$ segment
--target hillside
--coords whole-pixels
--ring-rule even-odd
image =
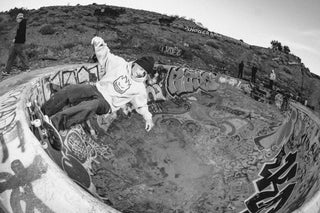
[[[276,50],[252,45],[215,32],[211,32],[199,26],[192,21],[176,16],[169,16],[157,13],[120,7],[93,4],[85,6],[62,6],[44,7],[37,10],[26,10],[27,24],[27,46],[26,51],[32,68],[36,68],[59,64],[86,62],[93,53],[90,43],[92,37],[96,34],[104,38],[107,42],[112,52],[130,60],[145,55],[152,55],[158,63],[178,65],[224,73],[236,77],[239,63],[243,59],[245,63],[244,76],[248,81],[250,78],[252,64],[257,64],[259,68],[257,75],[258,82],[266,85],[271,69],[275,69],[278,74],[277,89],[289,92],[296,98],[300,96],[308,101],[308,105],[320,112],[320,77],[312,73],[304,65],[299,57]],[[9,11],[0,13],[0,68],[4,69],[12,39],[14,38],[16,26],[15,17],[19,11],[15,8]]]

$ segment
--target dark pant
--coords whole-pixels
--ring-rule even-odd
[[[257,75],[253,74],[251,76],[251,82],[255,83],[256,81],[256,76]]]
[[[6,66],[6,70],[4,70],[8,73],[10,73],[12,66],[16,57],[19,57],[22,65],[22,69],[27,69],[29,68],[26,55],[25,56],[24,49],[25,44],[18,44],[14,43],[14,44],[10,51],[8,59]]]
[[[81,123],[89,119],[95,115],[95,114],[100,115],[109,113],[110,109],[110,105],[109,104],[95,86],[87,84],[76,84],[67,86],[53,95],[42,107],[42,111],[47,115],[50,116],[52,121],[54,125],[58,130],[62,130],[70,128],[73,125]]]
[[[272,91],[273,87],[274,81],[270,79],[269,83],[269,87]]]

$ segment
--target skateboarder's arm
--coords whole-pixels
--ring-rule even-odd
[[[152,114],[150,112],[148,108],[147,101],[147,95],[145,94],[140,94],[142,95],[138,95],[133,99],[132,103],[136,111],[143,116],[143,117],[146,122],[145,130],[150,131],[154,125],[152,118]]]
[[[100,65],[106,72],[112,72],[112,71],[116,72],[116,71],[120,65],[126,63],[126,62],[123,58],[113,54],[114,53],[111,53],[109,48],[106,43],[102,43],[104,44],[98,46],[94,46],[94,48],[95,54]]]

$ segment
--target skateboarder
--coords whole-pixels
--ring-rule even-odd
[[[147,94],[145,82],[150,75],[151,78],[155,74],[154,65],[154,59],[151,57],[143,57],[131,62],[127,62],[122,58],[111,53],[107,45],[101,37],[94,37],[91,42],[93,46],[99,63],[106,72],[105,76],[95,85],[85,84],[70,85],[55,93],[42,107],[44,114],[50,116],[53,124],[58,130],[69,129],[72,125],[81,123],[86,121],[96,114],[101,115],[117,111],[121,107],[130,102],[138,113],[142,115],[146,123],[145,126],[146,131],[150,131],[154,125],[151,114],[148,109],[147,100]]]

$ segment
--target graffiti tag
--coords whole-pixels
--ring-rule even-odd
[[[176,97],[185,94],[197,92],[199,90],[205,91],[207,92],[214,91],[218,89],[219,85],[216,81],[216,74],[210,72],[204,71],[197,71],[179,67],[172,67],[169,71],[167,76],[166,87],[169,95],[173,97]]]
[[[243,213],[249,213],[253,212],[256,213],[260,212],[264,210],[267,212],[276,212],[283,207],[283,206],[287,201],[292,193],[295,186],[297,182],[291,182],[289,181],[295,177],[297,170],[297,164],[296,162],[297,152],[286,155],[283,147],[282,149],[275,159],[275,163],[269,163],[265,164],[260,173],[261,178],[255,182],[255,186],[257,191],[250,199],[245,202],[246,207],[247,205],[247,210],[243,211]],[[282,190],[279,190],[281,186]]]
[[[182,55],[183,51],[177,47],[173,47],[167,46],[163,45],[165,46],[161,46],[160,45],[159,50],[161,53],[173,56],[180,57]]]

